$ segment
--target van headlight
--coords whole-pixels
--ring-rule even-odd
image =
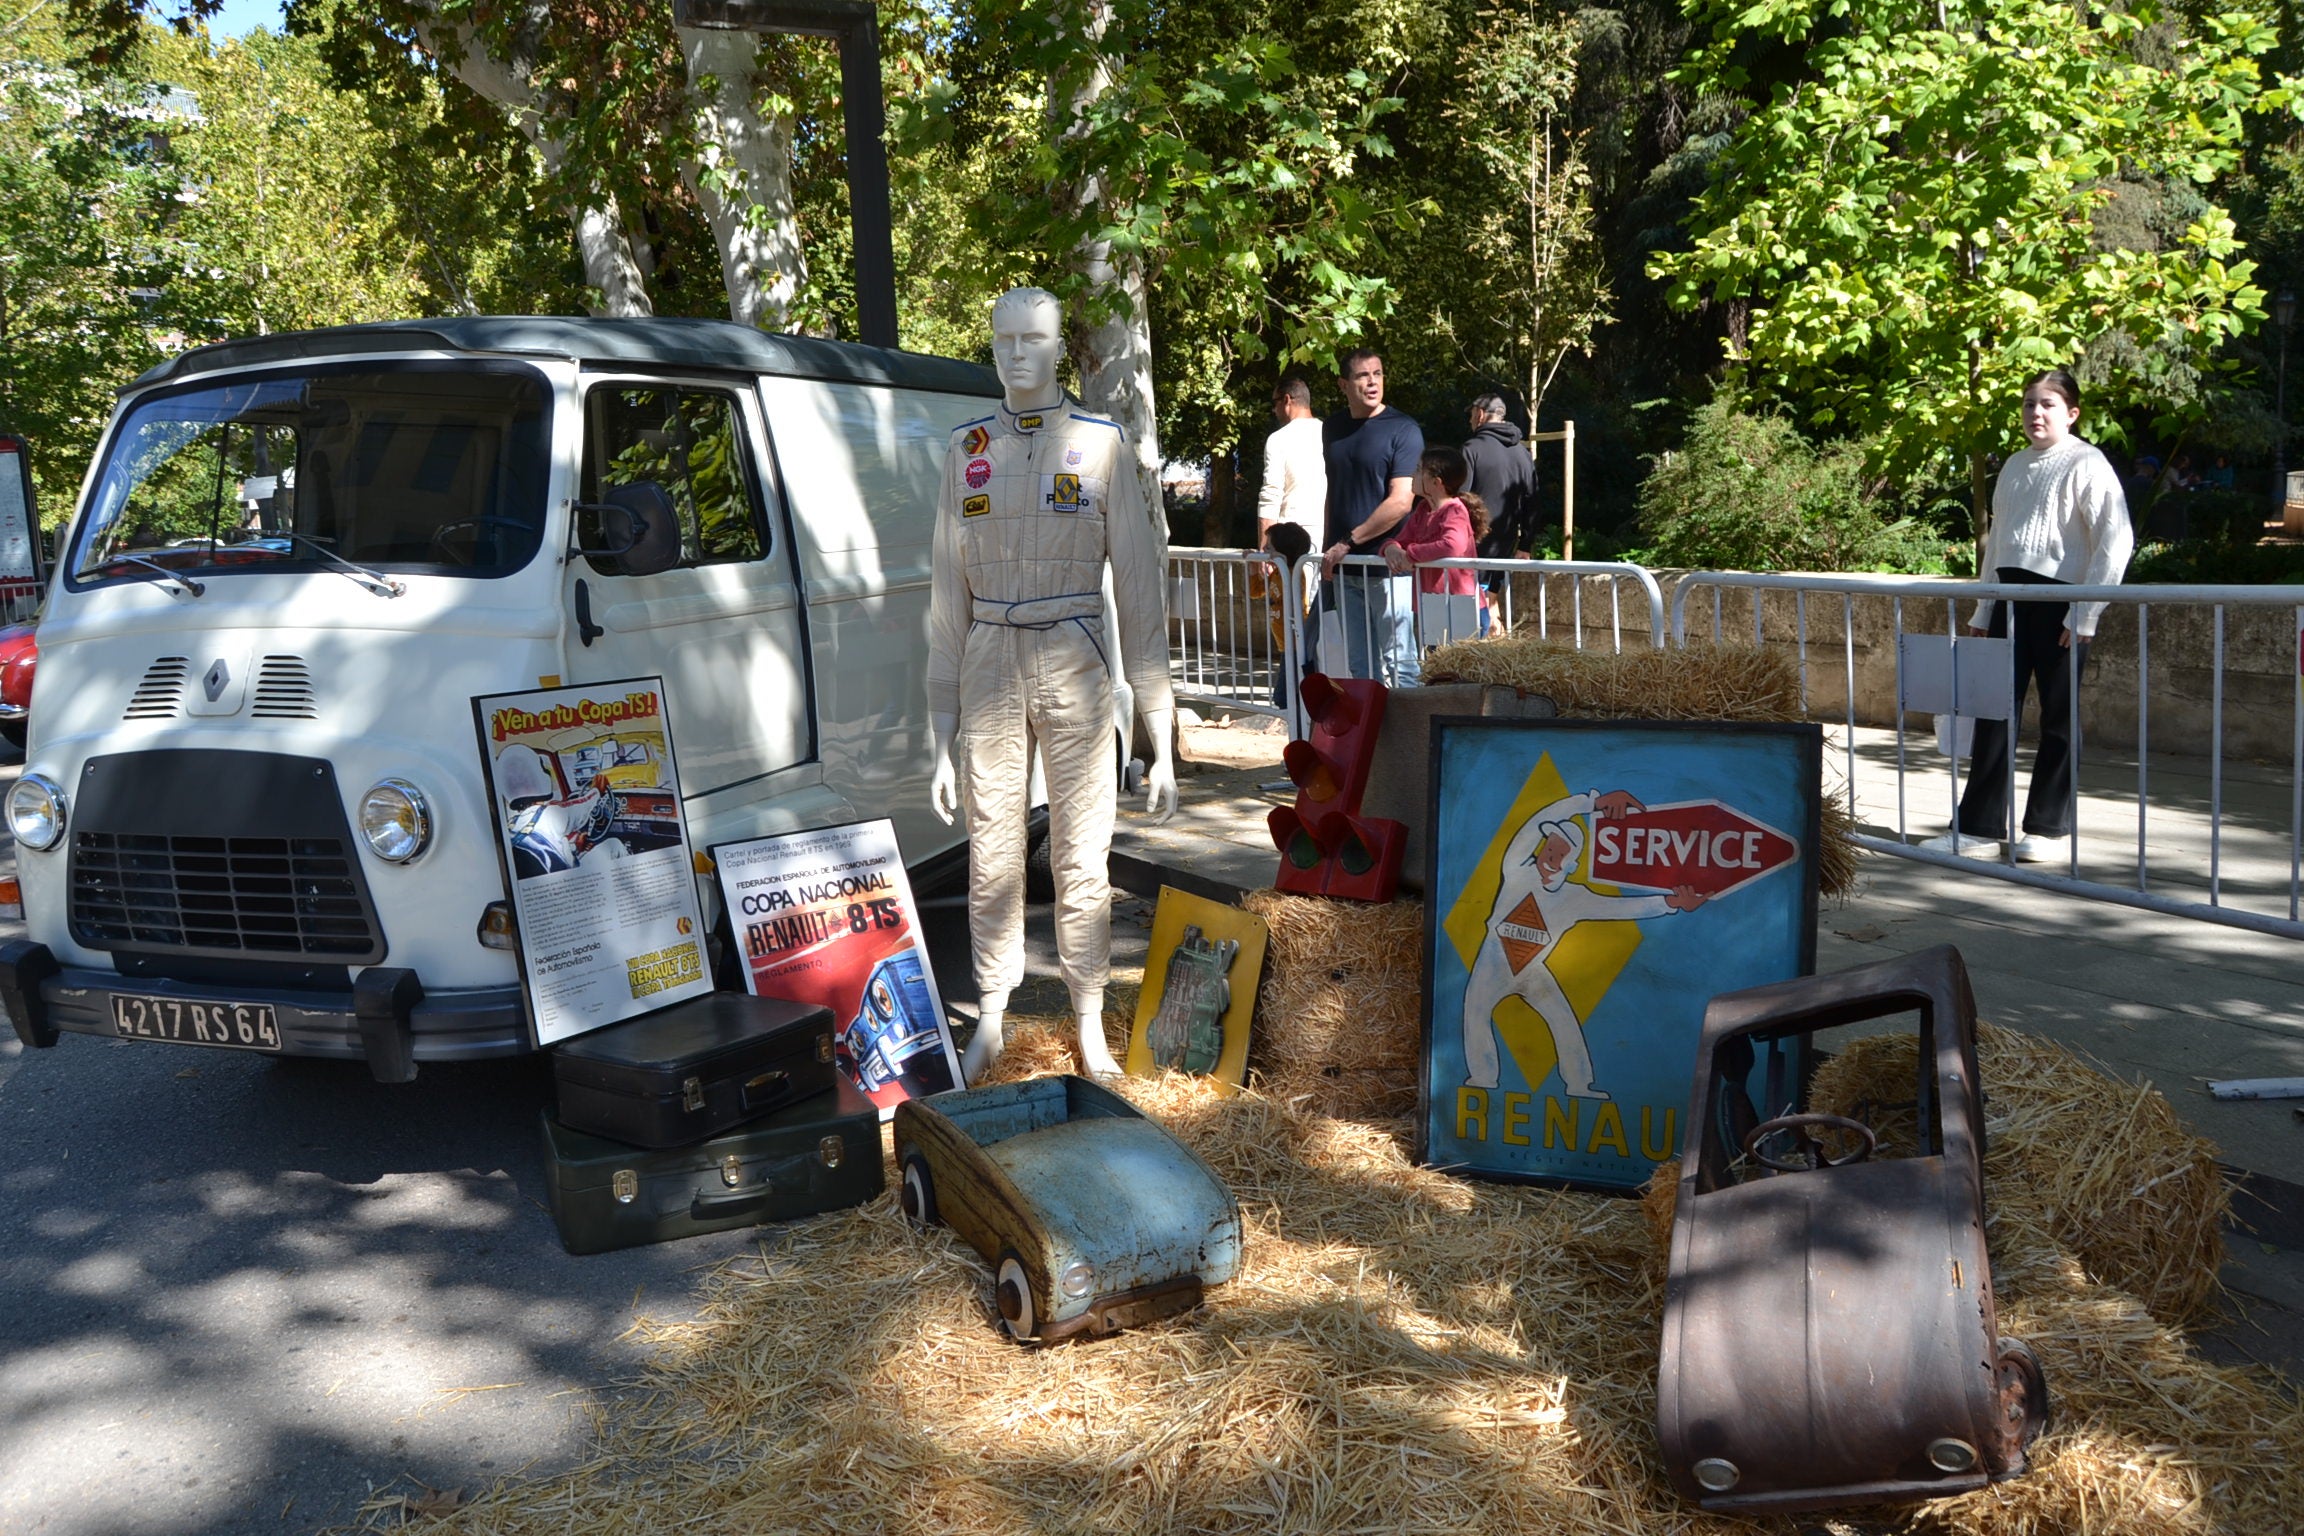
[[[402,864],[415,858],[428,846],[431,834],[431,822],[426,798],[418,788],[404,779],[386,778],[369,789],[360,802],[357,819],[360,831],[373,852],[386,861]]]
[[[8,793],[6,807],[10,830],[20,845],[38,851],[53,847],[62,836],[66,826],[66,799],[62,788],[44,774],[28,772],[20,777]]]

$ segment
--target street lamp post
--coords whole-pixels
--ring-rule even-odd
[[[2289,335],[2296,317],[2297,299],[2293,290],[2284,287],[2273,300],[2273,317],[2280,334],[2280,343],[2276,376],[2275,442],[2275,507],[2284,526],[2288,520],[2287,467],[2286,455],[2288,428],[2285,407],[2285,376]]]

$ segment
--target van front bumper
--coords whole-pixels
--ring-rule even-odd
[[[199,984],[161,979],[125,978],[109,970],[58,965],[46,946],[20,941],[0,947],[0,1004],[6,1005],[16,1032],[28,1047],[53,1044],[59,1031],[116,1039],[114,999],[120,997],[214,1004],[248,1003],[269,1005],[274,1011],[283,1055],[369,1061],[379,1077],[399,1081],[416,1061],[456,1062],[520,1054],[531,1049],[518,986],[424,992],[410,972],[370,967],[351,993]]]

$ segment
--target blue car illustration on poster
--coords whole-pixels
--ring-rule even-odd
[[[1813,970],[1821,729],[1810,725],[1440,719],[1433,727],[1431,858],[1428,874],[1421,1160],[1482,1177],[1633,1188],[1680,1148],[1704,1006],[1715,993],[1806,975]],[[1799,1063],[1782,1052],[1754,1064],[1754,1089],[1761,1101],[1787,1100],[1798,1091]]]

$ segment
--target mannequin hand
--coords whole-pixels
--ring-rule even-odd
[[[1165,823],[1173,814],[1179,802],[1172,748],[1174,714],[1172,710],[1151,710],[1142,714],[1146,731],[1153,745],[1153,758],[1147,769],[1145,810],[1157,823]]]
[[[2059,646],[2068,650],[2073,645],[2075,636],[2069,627],[2060,630]]]
[[[959,807],[956,770],[952,750],[957,720],[953,715],[938,714],[931,717],[934,765],[930,791],[931,808],[944,824],[950,825]]]
[[[1968,635],[1973,638],[1989,638],[1989,628],[1970,625],[1967,631]]]

